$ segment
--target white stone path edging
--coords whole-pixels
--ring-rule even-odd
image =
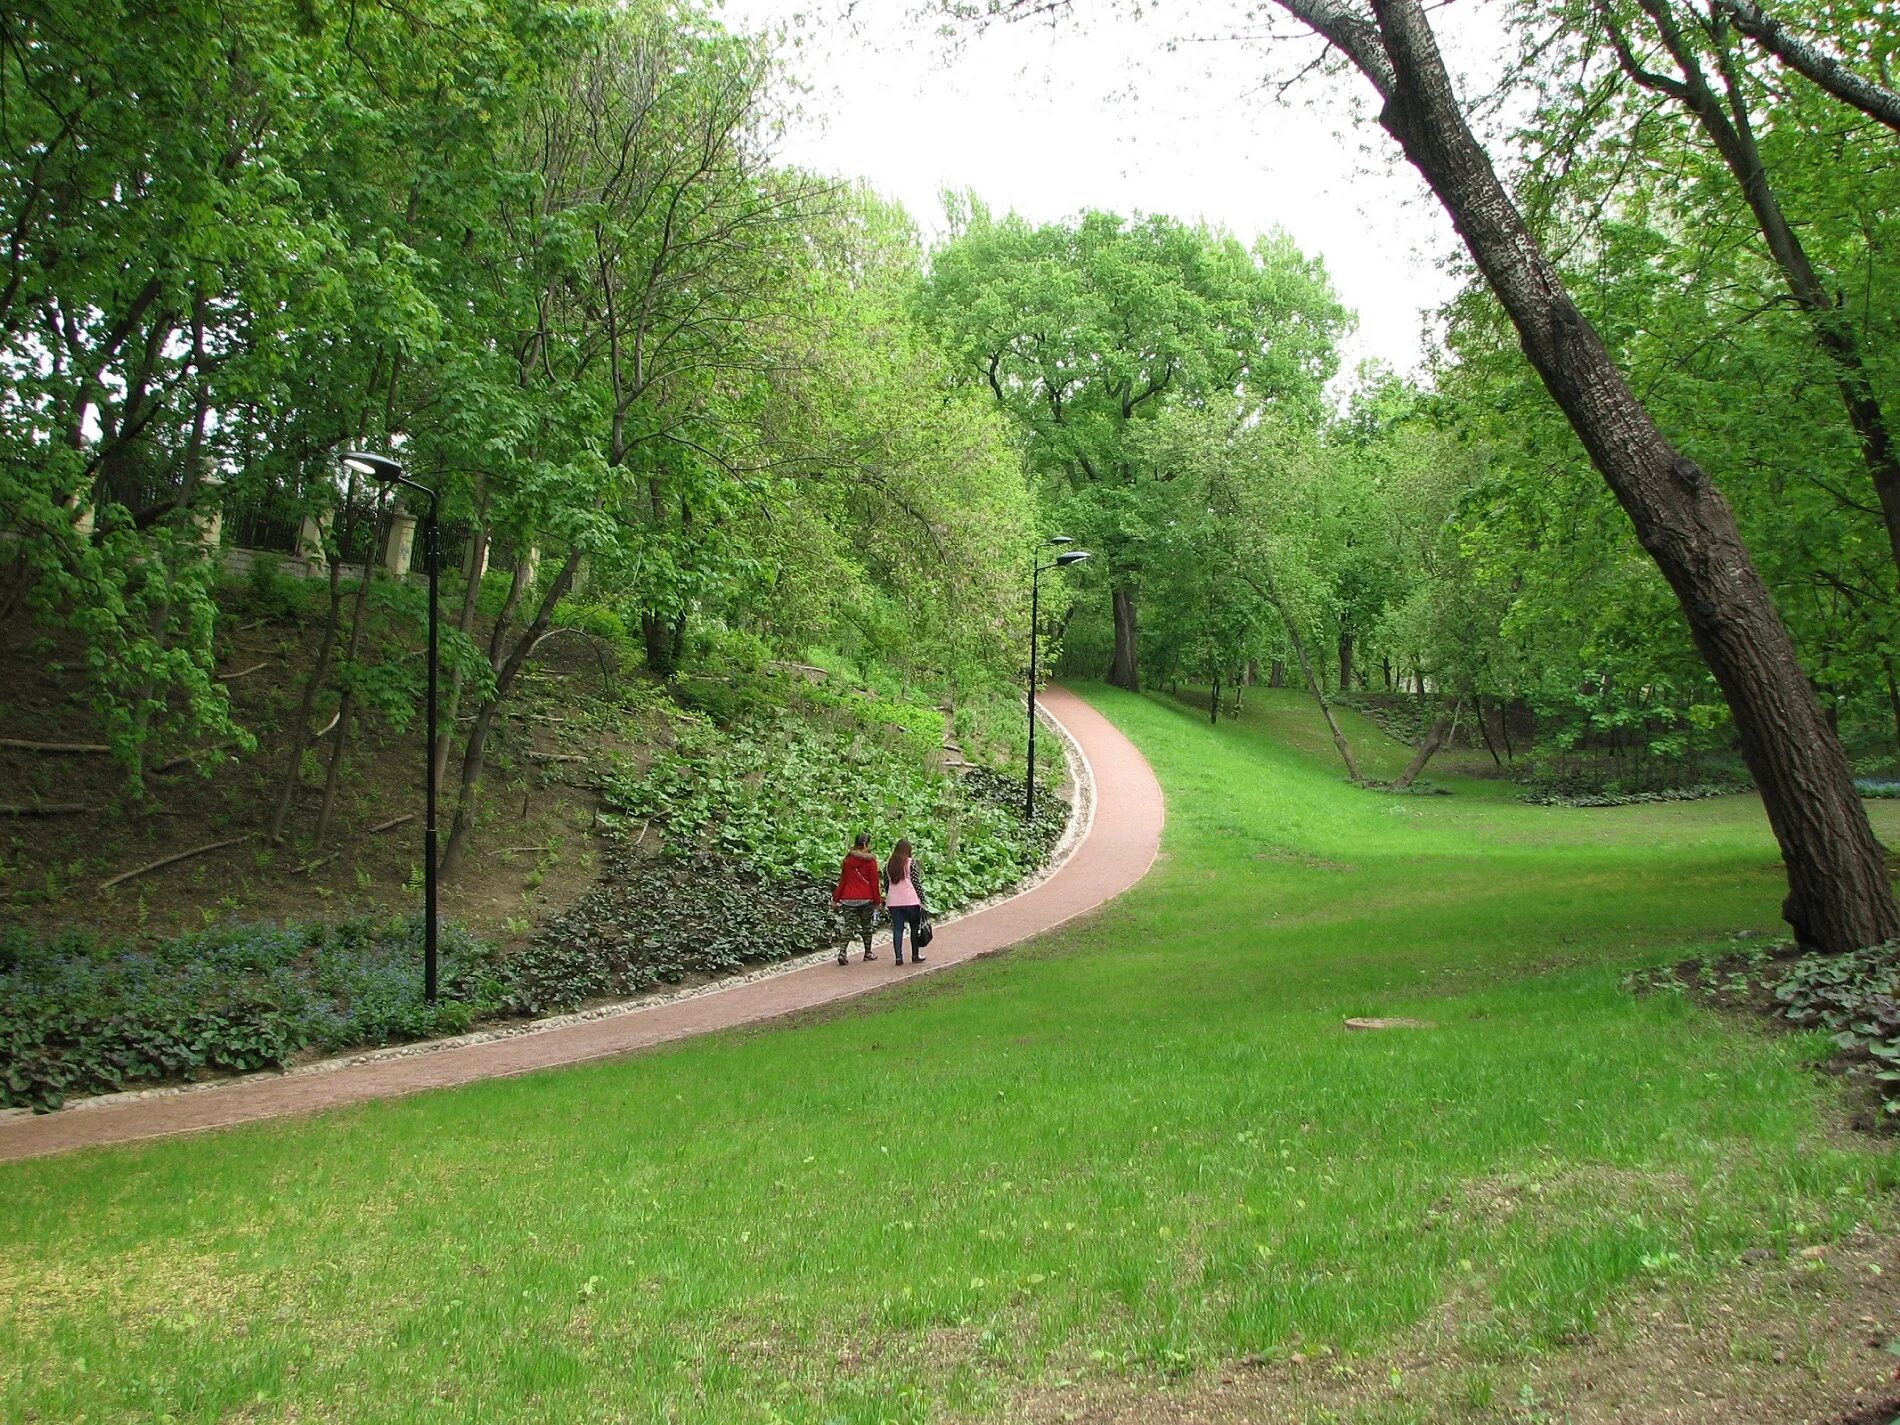
[[[620,1001],[492,1029],[333,1056],[292,1067],[87,1097],[63,1105],[55,1113],[72,1114],[200,1093],[252,1082],[274,1082],[534,1035],[727,992],[738,987],[835,963],[836,951],[830,948],[777,961],[690,987],[648,993]],[[1092,830],[1097,797],[1093,769],[1081,747],[1067,728],[1039,706],[1042,726],[1060,739],[1073,798],[1067,823],[1048,860],[1034,873],[1011,888],[947,915],[931,917],[942,928],[1016,899],[1050,879],[1066,865]],[[43,1117],[30,1108],[0,1109],[0,1126],[13,1119]],[[889,929],[876,932],[874,946],[888,952],[892,943]]]

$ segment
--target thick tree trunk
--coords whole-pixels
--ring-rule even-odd
[[[1895,741],[1896,747],[1900,749],[1900,685],[1897,685],[1893,658],[1883,655],[1883,668],[1891,715],[1894,723]]]
[[[1790,639],[1741,540],[1730,506],[1700,468],[1672,448],[1624,381],[1594,328],[1584,319],[1500,184],[1465,121],[1419,0],[1373,0],[1377,30],[1352,13],[1315,0],[1281,0],[1282,4],[1334,40],[1379,87],[1386,104],[1379,118],[1434,189],[1519,333],[1524,350],[1634,524],[1638,539],[1672,586],[1700,651],[1728,700],[1742,745],[1782,851],[1790,886],[1782,911],[1803,945],[1838,953],[1900,936],[1900,921],[1881,855],[1841,749],[1820,714]]]
[[[1220,710],[1220,697],[1222,682],[1218,675],[1210,679],[1209,714],[1210,724],[1217,724]]]
[[[1354,669],[1354,640],[1350,629],[1342,629],[1338,642],[1339,689],[1342,693],[1351,691]]]
[[[1384,689],[1388,692],[1392,691],[1394,687],[1394,670],[1389,656],[1382,656],[1381,663]]]
[[[1138,692],[1140,687],[1138,660],[1138,628],[1136,607],[1132,590],[1119,584],[1111,591],[1114,627],[1114,647],[1107,680],[1111,685]]]
[[[673,621],[664,615],[649,611],[641,614],[641,626],[648,670],[657,677],[671,678],[678,668]]]
[[[1286,685],[1286,666],[1284,660],[1274,659],[1271,663],[1268,687],[1276,689],[1284,689]]]

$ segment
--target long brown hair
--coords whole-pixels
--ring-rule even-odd
[[[906,839],[899,839],[885,867],[887,880],[891,884],[895,884],[908,875],[912,854],[911,843]]]

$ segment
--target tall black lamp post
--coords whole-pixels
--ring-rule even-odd
[[[1068,566],[1090,558],[1088,551],[1066,550],[1046,564],[1032,563],[1031,654],[1028,688],[1028,726],[1025,819],[1033,822],[1035,814],[1035,765],[1038,679],[1039,617],[1039,574],[1055,568]],[[1055,536],[1048,541],[1052,545],[1066,545],[1074,542],[1069,536]]]
[[[346,451],[341,458],[344,466],[382,484],[407,486],[429,498],[422,524],[425,561],[428,583],[426,743],[425,747],[426,781],[424,894],[425,902],[425,1001],[432,1005],[438,998],[437,787],[437,703],[439,550],[436,491],[406,476],[399,461],[385,455],[362,451]]]

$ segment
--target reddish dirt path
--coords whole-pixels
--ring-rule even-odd
[[[1074,737],[1095,774],[1094,823],[1066,863],[1048,880],[1020,895],[943,927],[921,966],[892,967],[886,947],[876,963],[824,964],[661,1005],[542,1031],[320,1072],[232,1082],[186,1093],[86,1107],[0,1122],[0,1160],[33,1157],[87,1147],[211,1129],[283,1115],[300,1114],[625,1054],[686,1037],[773,1018],[867,993],[914,975],[933,973],[1031,938],[1112,899],[1140,880],[1157,855],[1164,814],[1161,790],[1145,760],[1106,719],[1065,688],[1051,687],[1042,704]]]

